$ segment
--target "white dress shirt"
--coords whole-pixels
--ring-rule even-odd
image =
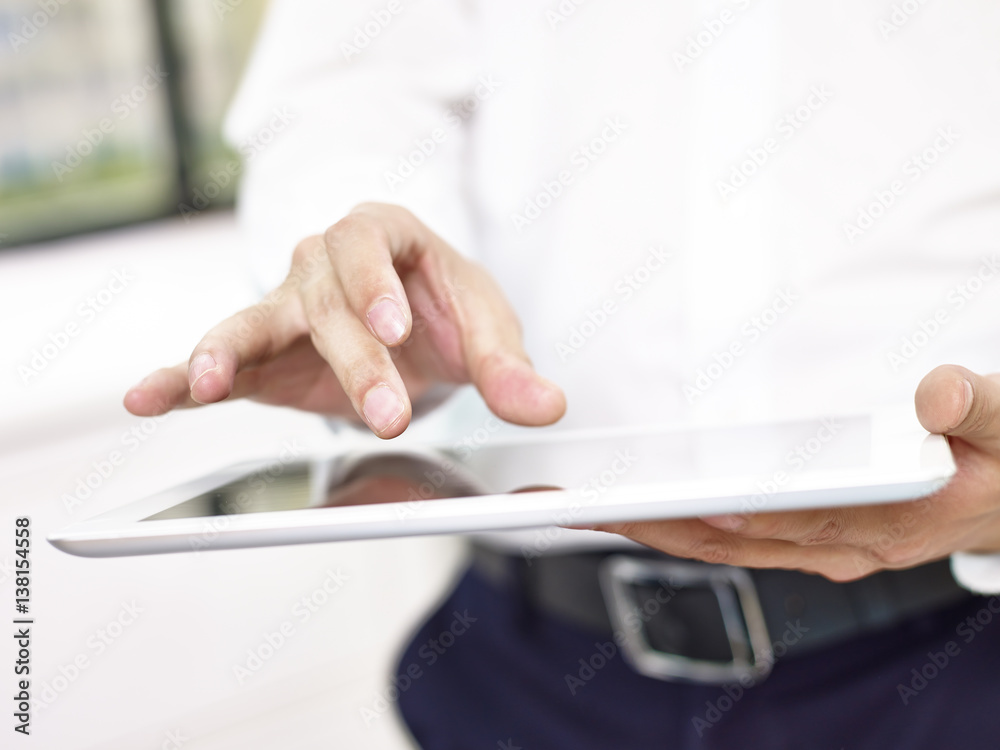
[[[253,264],[266,287],[281,281],[296,242],[329,226],[361,200],[381,200],[407,206],[454,246],[488,266],[522,317],[529,354],[540,371],[566,388],[569,406],[564,427],[661,422],[748,421],[860,412],[911,400],[918,381],[936,365],[955,362],[980,372],[1000,371],[1000,138],[1000,5],[986,0],[808,3],[785,0],[694,2],[563,0],[382,0],[346,4],[307,0],[275,0],[227,126],[229,138],[249,156],[239,205]],[[966,586],[1000,591],[996,559],[956,555],[952,565]]]

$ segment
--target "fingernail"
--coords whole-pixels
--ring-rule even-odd
[[[747,519],[741,515],[733,514],[725,514],[716,516],[702,517],[701,520],[708,525],[720,530],[734,532],[743,529],[747,524]]]
[[[974,391],[971,382],[967,379],[963,379],[965,394],[965,399],[961,415],[956,426],[956,427],[964,423],[970,412],[973,404],[974,396]]]
[[[189,367],[189,383],[192,388],[205,373],[216,368],[217,364],[212,355],[206,352],[203,352],[196,356],[192,361]]]
[[[373,429],[379,434],[383,433],[398,420],[404,411],[403,403],[399,398],[388,386],[381,385],[369,390],[363,404],[363,414]]]
[[[406,318],[400,306],[390,299],[384,299],[369,310],[367,314],[368,321],[376,335],[383,344],[390,345],[397,343],[402,337],[406,329]]]

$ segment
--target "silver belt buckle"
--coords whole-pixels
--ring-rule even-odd
[[[657,679],[692,682],[704,684],[757,683],[767,676],[774,662],[774,654],[756,588],[750,575],[743,569],[724,565],[694,564],[655,560],[625,555],[613,555],[603,560],[599,573],[601,586],[615,632],[625,658],[638,673]],[[666,581],[674,589],[695,588],[710,589],[717,599],[732,655],[731,661],[725,662],[697,659],[658,650],[651,646],[647,633],[647,624],[635,625],[635,613],[643,608],[634,591],[636,585],[662,585]]]

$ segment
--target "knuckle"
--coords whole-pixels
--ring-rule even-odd
[[[387,241],[385,230],[380,221],[370,214],[353,212],[346,215],[335,224],[327,229],[323,236],[328,250],[331,255],[341,253],[348,249],[348,243],[360,241],[383,243]]]
[[[387,356],[384,362],[381,357],[360,354],[349,357],[341,362],[334,368],[337,379],[345,393],[360,406],[364,401],[369,391],[378,386],[386,384],[394,379],[389,371],[393,365]]]
[[[712,564],[736,564],[740,547],[733,537],[719,535],[713,535],[697,540],[691,544],[687,551],[690,556]]]
[[[904,567],[916,564],[925,558],[929,550],[929,540],[922,538],[915,538],[898,541],[892,544],[881,546],[877,545],[870,550],[871,556],[884,566]]]
[[[888,545],[886,546],[877,546],[871,547],[866,550],[866,556],[872,561],[882,566],[894,564],[894,560],[898,558],[899,554],[896,550],[896,545]]]
[[[884,566],[896,566],[905,565],[910,558],[909,553],[900,544],[883,551],[880,551],[875,555]]]
[[[292,256],[292,261],[293,267],[299,267],[308,265],[313,263],[318,251],[322,250],[322,244],[318,236],[311,236],[299,242],[294,249]]]
[[[322,236],[314,235],[300,242],[293,251],[291,267],[283,285],[286,290],[301,290],[308,286],[313,280],[322,275],[321,271],[324,263],[329,264],[325,252],[325,244]]]
[[[354,215],[367,217],[377,221],[390,220],[397,220],[405,223],[417,220],[415,215],[407,208],[402,205],[375,201],[364,201],[354,206],[347,216]]]
[[[820,527],[814,530],[803,539],[802,544],[807,546],[833,544],[840,542],[844,539],[846,528],[843,520],[839,514],[834,514],[827,518]]]
[[[345,393],[360,406],[363,402],[368,391],[375,383],[377,379],[367,368],[355,366],[348,366],[338,373],[338,379]]]
[[[330,290],[318,290],[315,297],[308,304],[306,317],[309,331],[315,345],[319,343],[318,339],[322,339],[328,332],[333,322],[334,313],[339,304]]]
[[[377,201],[362,201],[357,204],[349,211],[348,216],[353,215],[376,214],[389,210],[405,210],[398,206]]]

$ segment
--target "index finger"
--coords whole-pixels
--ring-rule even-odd
[[[429,340],[439,358],[447,364],[449,379],[473,382],[492,411],[502,418],[518,424],[539,425],[555,422],[565,412],[565,397],[559,388],[535,372],[523,347],[520,324],[499,287],[484,269],[460,255],[404,208],[382,204],[361,204],[325,234],[326,247],[348,305],[377,341],[390,347],[405,343],[413,328],[412,300],[407,297],[401,278],[417,271],[422,282],[417,301],[436,310],[427,329]]]

